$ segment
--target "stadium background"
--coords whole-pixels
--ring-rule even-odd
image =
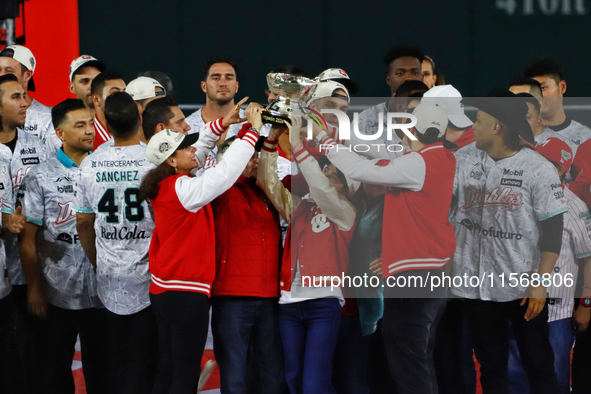
[[[358,96],[369,97],[388,95],[389,90],[384,81],[385,73],[382,57],[391,46],[402,43],[416,45],[433,58],[450,82],[465,95],[486,95],[492,87],[505,86],[512,77],[519,76],[527,62],[536,57],[549,56],[557,58],[565,68],[569,96],[588,96],[587,83],[591,54],[587,48],[591,32],[588,28],[591,17],[591,0],[458,0],[443,2],[420,0],[408,1],[376,0],[372,2],[325,0],[291,2],[269,1],[247,2],[242,1],[210,2],[183,0],[158,0],[146,2],[111,0],[92,1],[88,0],[26,0],[26,45],[32,49],[39,65],[35,77],[38,89],[35,97],[47,105],[54,105],[69,94],[67,87],[69,62],[80,54],[90,54],[104,61],[109,68],[121,72],[128,82],[144,70],[161,70],[173,79],[176,98],[183,104],[204,104],[205,98],[200,88],[201,66],[206,57],[219,54],[231,57],[238,62],[239,96],[250,95],[253,100],[264,101],[265,74],[278,64],[293,63],[300,65],[314,76],[327,67],[342,67],[355,79],[361,88]],[[21,29],[17,20],[17,36]]]

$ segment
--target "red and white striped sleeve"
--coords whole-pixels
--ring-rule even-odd
[[[222,118],[217,119],[217,120],[209,122],[205,125],[200,133],[199,139],[194,146],[197,150],[195,155],[200,167],[204,167],[208,156],[211,150],[215,147],[215,143],[219,140],[220,136],[228,129],[223,127],[222,122]]]

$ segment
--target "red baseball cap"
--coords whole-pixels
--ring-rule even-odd
[[[542,141],[535,146],[535,150],[547,159],[564,167],[566,174],[569,171],[571,166],[573,157],[571,148],[569,147],[567,143],[555,137],[550,137]]]

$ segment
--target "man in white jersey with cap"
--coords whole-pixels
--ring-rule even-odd
[[[0,53],[0,75],[4,75],[9,73],[14,74],[25,91],[35,91],[35,85],[33,79],[33,75],[37,64],[34,55],[28,48],[18,45],[13,45],[3,49]],[[20,128],[42,139],[43,139],[48,132],[53,130],[51,123],[51,115],[50,108],[44,105],[27,95],[26,100],[28,104],[26,123]]]
[[[509,320],[519,346],[530,385],[535,393],[557,393],[558,383],[553,366],[553,353],[548,338],[548,309],[546,305],[546,290],[550,283],[549,277],[559,256],[562,237],[563,215],[568,209],[555,167],[536,152],[521,145],[520,136],[531,145],[535,144],[531,128],[526,119],[528,108],[523,100],[507,90],[497,90],[493,97],[464,99],[464,104],[478,107],[477,121],[474,125],[475,149],[457,157],[457,170],[454,182],[455,229],[457,247],[453,258],[452,277],[485,278],[481,281],[456,283],[451,291],[457,296],[464,298],[475,354],[482,367],[481,381],[484,392],[509,392],[508,368],[508,344],[506,328]]]

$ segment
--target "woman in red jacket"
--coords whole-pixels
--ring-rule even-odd
[[[166,129],[152,137],[147,148],[147,159],[158,167],[147,174],[141,185],[142,196],[150,199],[154,212],[155,225],[149,252],[149,268],[152,275],[150,298],[157,319],[159,334],[160,360],[159,371],[153,393],[182,394],[194,394],[197,390],[201,360],[207,336],[210,304],[209,299],[211,286],[215,275],[215,243],[214,222],[210,202],[230,188],[240,175],[253,154],[258,135],[255,129],[250,129],[228,149],[224,162],[195,176],[189,176],[198,166],[193,145],[197,140],[199,134],[186,135]],[[243,126],[249,128],[250,124]]]
[[[332,358],[340,325],[341,307],[344,303],[343,293],[337,283],[333,289],[328,277],[335,276],[340,277],[346,270],[348,259],[348,248],[353,232],[356,210],[346,197],[352,194],[360,184],[350,181],[323,156],[317,161],[304,147],[300,138],[301,120],[293,117],[290,135],[294,157],[310,188],[310,193],[301,198],[291,194],[278,179],[276,167],[278,138],[284,130],[272,129],[264,145],[260,160],[257,181],[280,213],[290,224],[282,260],[280,284],[281,291],[280,304],[280,327],[285,356],[285,376],[291,394],[313,393],[324,394],[333,393],[331,382]]]

